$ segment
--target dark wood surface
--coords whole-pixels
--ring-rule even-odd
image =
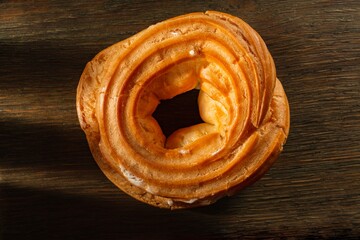
[[[360,239],[360,2],[356,0],[344,1],[301,0],[297,1],[128,1],[1,1],[0,6],[0,239],[190,239],[289,238],[302,239],[327,238]],[[283,153],[271,170],[259,181],[233,197],[221,200],[212,206],[189,210],[173,211],[159,209],[137,202],[120,191],[106,179],[93,160],[84,135],[79,126],[76,114],[75,99],[78,80],[87,61],[103,48],[128,37],[152,24],[180,14],[209,9],[228,12],[245,20],[262,35],[275,59],[278,74],[288,95],[291,109],[291,131]],[[193,121],[184,106],[194,100],[191,96],[171,104],[182,113],[174,121],[174,125]],[[160,118],[167,118],[171,112],[168,107],[168,112],[159,112]]]

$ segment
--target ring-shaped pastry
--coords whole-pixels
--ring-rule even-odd
[[[221,12],[209,11],[205,13],[193,13],[173,18],[154,25],[143,31],[100,52],[86,67],[81,77],[77,91],[77,110],[80,123],[86,134],[91,151],[97,163],[108,178],[123,191],[137,199],[155,206],[174,209],[207,205],[226,195],[230,195],[255,181],[267,171],[280,153],[288,135],[290,122],[289,105],[280,81],[276,77],[276,72],[273,60],[264,42],[256,31],[239,18]],[[177,130],[166,139],[159,125],[152,115],[161,100],[170,99],[194,88],[199,89],[198,103],[200,115],[204,123]]]

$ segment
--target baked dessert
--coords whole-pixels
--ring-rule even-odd
[[[154,25],[125,40],[115,44],[102,51],[86,65],[77,89],[77,109],[79,121],[86,135],[93,156],[102,171],[115,185],[134,198],[157,207],[175,209],[193,207],[210,204],[224,196],[233,194],[256,180],[266,172],[281,152],[289,131],[289,105],[281,83],[277,78],[274,62],[265,44],[257,32],[239,18],[221,12],[210,11],[203,13],[193,13],[173,18]],[[152,114],[160,102],[195,88],[200,89],[198,100],[199,111],[204,123],[176,130],[167,140]]]

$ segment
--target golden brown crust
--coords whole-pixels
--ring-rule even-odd
[[[100,52],[86,67],[81,77],[77,91],[77,110],[81,127],[85,132],[94,158],[107,177],[122,190],[137,199],[155,206],[174,209],[207,205],[226,195],[230,195],[255,181],[267,171],[280,153],[287,137],[290,123],[288,101],[280,82],[277,78],[273,60],[260,36],[248,24],[233,16],[218,12],[211,11],[204,13],[194,13],[181,16],[159,23],[139,33]],[[195,88],[201,89],[198,100],[200,114],[204,123],[175,131],[167,140],[152,115],[161,100],[168,99]]]

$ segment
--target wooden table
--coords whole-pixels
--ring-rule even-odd
[[[337,238],[360,239],[360,2],[356,0],[342,1],[265,1],[132,1],[121,1],[46,1],[39,3],[32,1],[1,1],[0,7],[0,239],[200,239],[223,238],[228,239],[251,238]],[[78,124],[75,106],[76,86],[85,64],[98,52],[107,46],[130,36],[152,24],[180,14],[210,9],[222,11],[241,17],[256,29],[263,37],[276,62],[278,75],[288,95],[291,108],[291,132],[283,153],[271,170],[259,181],[233,197],[221,200],[212,206],[189,210],[172,211],[154,208],[132,199],[120,191],[106,179],[93,160],[84,135]],[[177,101],[178,108],[191,102]]]

